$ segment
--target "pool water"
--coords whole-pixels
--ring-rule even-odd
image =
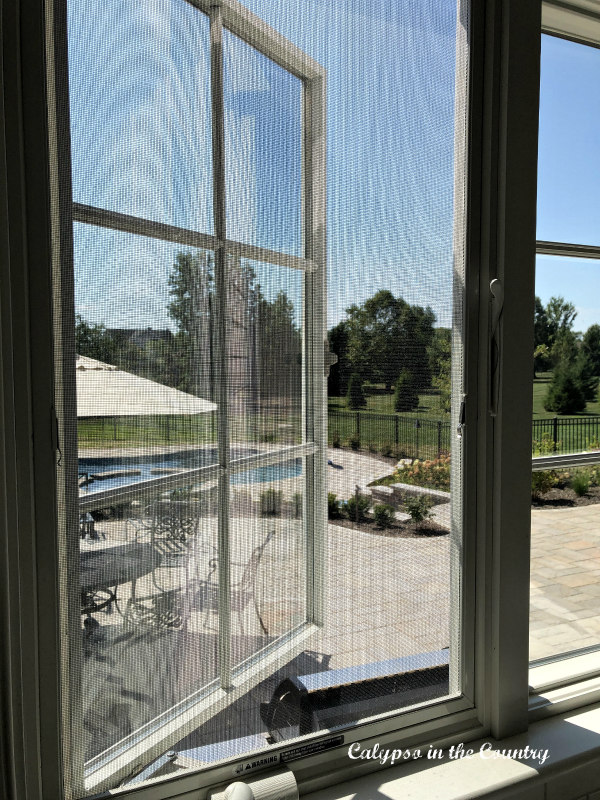
[[[130,472],[128,474],[94,480],[80,489],[87,494],[158,478],[168,474],[165,470],[194,469],[216,463],[216,449],[151,456],[91,458],[80,458],[78,468],[79,476],[91,476],[100,473]],[[300,475],[302,470],[302,459],[294,459],[276,464],[259,467],[233,474],[231,478],[232,484],[247,484],[271,482]],[[255,454],[255,450],[231,452],[232,458]]]

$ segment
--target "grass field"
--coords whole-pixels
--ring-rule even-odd
[[[547,419],[556,416],[554,412],[549,412],[545,410],[543,405],[550,382],[552,378],[552,372],[540,373],[533,382],[533,419]],[[585,411],[576,416],[591,416],[600,415],[600,403],[597,401],[587,403]]]
[[[78,419],[78,442],[80,447],[120,448],[125,444],[204,444],[216,441],[215,422],[212,414],[195,416],[152,416]]]
[[[358,413],[347,408],[345,397],[329,397],[328,441],[330,445],[358,448],[396,457],[436,458],[439,454],[450,450],[449,415],[441,411],[438,395],[421,394],[419,408],[413,412],[393,413],[393,394],[379,393],[367,396],[367,406]],[[209,414],[197,416],[129,417],[110,419],[82,419],[78,421],[79,446],[117,449],[129,445],[203,445],[216,443],[216,415]],[[600,416],[599,402],[588,403],[585,412],[575,417],[557,418],[542,407],[551,377],[550,372],[538,376],[533,382],[533,439],[541,442],[543,435],[558,442],[558,452],[575,452],[593,448],[600,439],[600,424],[593,417]],[[250,421],[248,417],[231,418],[231,437],[236,441],[298,443],[301,428],[299,416],[272,409],[267,414]]]
[[[449,415],[441,409],[439,395],[433,394],[423,394],[419,396],[419,406],[417,410],[409,412],[402,412],[401,416],[406,417],[412,417],[421,419],[426,418],[438,420],[442,420],[449,419]],[[367,396],[367,406],[360,411],[367,413],[394,414],[394,399],[393,394],[376,394]],[[346,397],[328,397],[328,405],[330,410],[339,410],[348,411]]]

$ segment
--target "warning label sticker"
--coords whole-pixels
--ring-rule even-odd
[[[338,746],[344,744],[344,737],[341,735],[317,742],[308,743],[280,753],[280,759],[282,763],[315,754]]]

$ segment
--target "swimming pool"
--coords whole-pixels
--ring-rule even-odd
[[[91,481],[80,488],[85,494],[89,494],[156,478],[166,475],[173,471],[192,469],[217,463],[215,448],[195,451],[130,457],[80,458],[78,468],[79,476],[87,476]],[[233,485],[271,482],[298,476],[302,470],[302,460],[298,458],[275,464],[257,467],[241,472],[233,473],[231,479]],[[256,450],[249,449],[232,452],[231,457],[236,458],[256,454]],[[93,478],[97,474],[105,477]]]

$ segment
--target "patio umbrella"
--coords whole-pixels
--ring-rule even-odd
[[[215,403],[186,393],[125,371],[115,366],[87,357],[78,355],[76,363],[77,413],[78,418],[91,417],[108,417],[154,415],[194,415],[213,412],[217,407]]]

